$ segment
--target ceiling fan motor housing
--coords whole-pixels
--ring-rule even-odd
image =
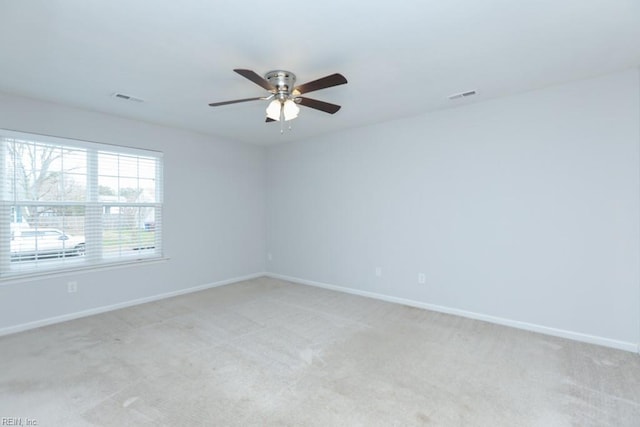
[[[295,85],[296,77],[292,72],[281,70],[274,70],[265,74],[265,79],[271,84],[276,87],[277,92],[276,93],[277,98],[283,101],[288,99]]]

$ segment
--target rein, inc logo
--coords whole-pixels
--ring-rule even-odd
[[[38,426],[38,421],[32,418],[14,417],[0,417],[0,426]]]

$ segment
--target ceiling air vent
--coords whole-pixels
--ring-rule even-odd
[[[131,101],[136,102],[144,102],[144,100],[133,96],[121,93],[114,93],[111,95],[115,98]]]
[[[469,97],[477,94],[477,91],[475,90],[470,90],[472,91],[468,91],[455,94],[449,96],[448,98],[451,100],[452,100]]]

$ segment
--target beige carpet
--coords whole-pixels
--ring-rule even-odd
[[[38,426],[251,425],[360,426],[415,425],[460,426],[640,426],[640,359],[638,355],[326,290],[265,278],[261,278],[0,338],[0,417],[36,420]]]

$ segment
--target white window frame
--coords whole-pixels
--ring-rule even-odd
[[[0,183],[4,184],[0,189],[0,283],[10,280],[84,270],[152,262],[164,260],[162,219],[163,203],[163,153],[157,151],[30,133],[4,129],[0,129],[0,175]],[[7,149],[4,139],[13,139],[86,150],[87,158],[87,186],[86,199],[81,202],[18,201],[9,197],[9,180],[5,170]],[[86,250],[85,255],[71,262],[49,262],[33,267],[24,268],[11,261],[10,237],[11,233],[11,210],[16,204],[38,206],[44,205],[85,206],[85,234]],[[98,179],[98,154],[104,152],[155,160],[155,201],[147,203],[100,201]],[[145,250],[136,255],[116,258],[103,256],[102,227],[102,216],[105,206],[153,208],[155,215],[154,250]]]

